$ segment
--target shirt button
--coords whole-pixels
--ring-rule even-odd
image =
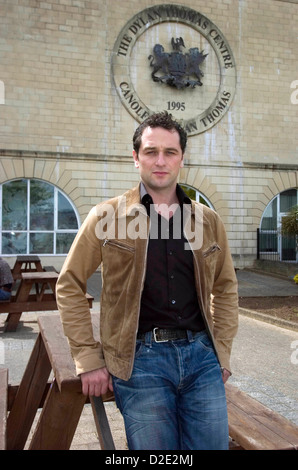
[[[174,275],[173,273],[170,277],[170,279],[174,279]]]
[[[173,305],[176,303],[176,300],[173,299],[171,302]]]
[[[173,251],[171,251],[173,250],[169,251],[169,255],[173,255]]]

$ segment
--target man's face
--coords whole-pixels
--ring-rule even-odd
[[[145,185],[148,191],[150,189],[158,192],[175,188],[180,168],[183,168],[183,156],[181,147],[179,134],[175,129],[171,130],[167,130],[160,127],[153,128],[148,127],[143,131],[140,149],[138,156],[134,150],[133,155],[136,167],[139,168],[141,178]]]

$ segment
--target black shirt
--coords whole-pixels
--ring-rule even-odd
[[[147,265],[144,289],[142,294],[139,325],[139,332],[143,333],[156,327],[165,328],[177,328],[198,331],[204,329],[204,323],[201,314],[195,287],[193,256],[191,249],[185,249],[186,240],[183,234],[183,204],[191,204],[190,200],[177,184],[177,196],[180,204],[173,216],[168,220],[156,213],[151,196],[147,194],[145,188],[141,184],[141,197],[150,219],[151,225],[147,257]]]

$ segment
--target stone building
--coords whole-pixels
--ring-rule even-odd
[[[138,124],[153,111],[169,110],[184,126],[190,136],[179,181],[192,197],[199,199],[219,213],[226,227],[235,264],[239,268],[253,264],[257,256],[257,228],[262,230],[259,246],[262,253],[275,253],[279,260],[295,262],[297,254],[294,245],[285,248],[279,229],[283,215],[297,203],[298,147],[298,43],[298,0],[184,0],[163,3],[159,0],[43,0],[0,0],[0,254],[12,264],[17,254],[33,253],[60,269],[75,233],[93,205],[121,193],[138,183],[139,177],[132,160],[132,135]],[[273,236],[268,242],[267,233]]]

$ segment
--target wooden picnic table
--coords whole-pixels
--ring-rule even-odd
[[[7,449],[23,449],[27,440],[30,430],[38,408],[43,407],[29,447],[32,450],[69,450],[82,411],[87,399],[82,393],[81,380],[76,374],[67,339],[64,335],[59,315],[45,315],[38,318],[40,331],[23,377],[11,406],[7,422]],[[226,391],[228,407],[229,429],[229,434],[232,440],[230,448],[235,449],[260,450],[298,450],[298,427],[277,413],[269,409],[234,386],[226,383]],[[105,411],[102,401],[112,401],[114,395],[110,392],[102,398],[90,398],[100,443],[103,450],[113,449],[113,441]],[[91,314],[95,340],[99,340],[99,314]],[[52,370],[53,372],[53,381],[49,387],[47,381]]]
[[[21,279],[21,274],[25,272],[39,272],[43,271],[43,270],[40,259],[37,255],[19,255],[16,259],[14,266],[12,270],[12,273],[14,280]]]
[[[21,281],[15,295],[13,295],[9,301],[0,302],[0,313],[9,313],[6,319],[5,330],[7,332],[17,331],[16,330],[23,312],[52,311],[58,310],[57,306],[55,289],[58,277],[58,273],[53,271],[37,271],[35,272],[25,272],[21,273]],[[93,297],[86,293],[90,308],[92,305]]]
[[[42,410],[28,450],[65,450],[69,449],[87,397],[82,394],[80,378],[76,375],[75,368],[70,352],[68,343],[64,335],[59,315],[46,315],[38,318],[40,331],[23,377],[14,400],[7,422],[7,449],[19,450],[23,449],[27,440],[32,424],[45,392],[47,392]],[[106,415],[102,403],[102,399],[91,400],[100,442],[103,448],[107,448],[106,432],[110,433]],[[95,336],[98,340],[99,330],[98,332],[99,315],[92,314],[92,319]],[[47,381],[52,370],[54,378],[51,386],[47,388]],[[110,393],[103,397],[104,400],[111,400],[114,396]],[[99,413],[97,407],[102,405]],[[100,421],[97,417],[101,415]]]

